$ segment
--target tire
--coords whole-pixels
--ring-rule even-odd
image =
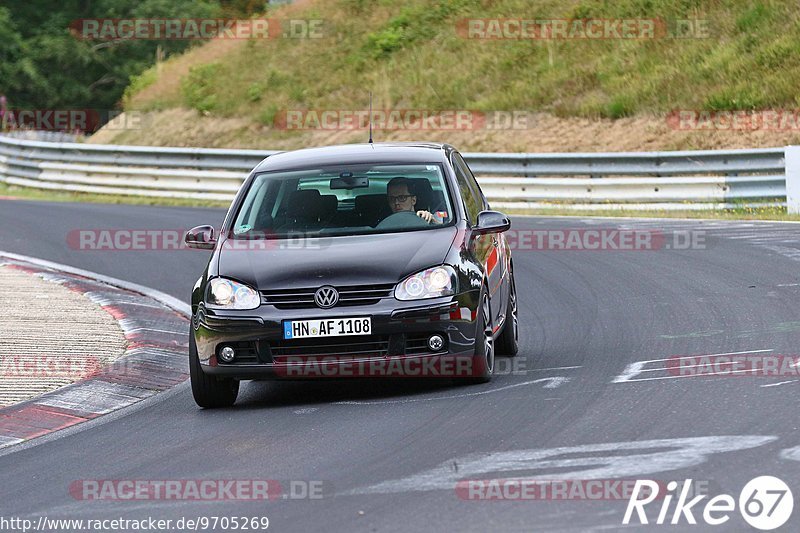
[[[502,331],[497,340],[495,349],[497,354],[509,357],[515,357],[518,351],[519,327],[516,290],[514,276],[512,270],[511,277],[511,284],[506,313],[506,319]]]
[[[200,364],[193,333],[190,328],[189,338],[190,379],[193,396],[197,405],[203,408],[209,408],[228,407],[233,405],[237,398],[239,390],[239,381],[234,379],[221,379],[214,376],[206,375]]]
[[[489,302],[488,291],[485,291],[481,298],[481,303],[478,310],[478,315],[476,333],[476,343],[475,354],[473,358],[473,377],[469,378],[469,382],[477,384],[491,381],[495,365],[495,348],[492,333],[492,323]]]

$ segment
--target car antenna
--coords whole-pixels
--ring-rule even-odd
[[[369,143],[373,145],[372,124],[372,119],[373,121],[372,112],[372,93],[370,90],[369,95]]]

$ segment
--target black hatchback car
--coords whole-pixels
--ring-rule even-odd
[[[509,217],[492,210],[464,159],[452,146],[428,143],[340,145],[282,153],[268,157],[253,170],[234,200],[218,233],[211,225],[192,228],[184,239],[189,247],[214,250],[207,267],[193,289],[190,343],[190,373],[194,400],[202,407],[228,406],[236,401],[240,380],[330,377],[417,377],[460,378],[477,383],[491,380],[496,354],[516,356],[518,335],[517,304],[511,254],[503,233],[511,227]]]

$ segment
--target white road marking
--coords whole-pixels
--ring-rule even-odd
[[[668,370],[667,368],[653,368],[649,369],[642,369],[641,371],[642,373],[647,372],[656,372]],[[707,367],[709,365],[699,364],[694,365],[680,365],[680,369],[689,368]],[[728,363],[720,363],[715,366],[729,366],[735,364],[732,362]],[[684,357],[680,359],[685,359]]]
[[[750,350],[746,351],[684,356],[640,361],[628,364],[623,372],[612,380],[612,383],[632,382],[657,380],[690,377],[696,377],[700,375],[674,376],[668,376],[649,378],[631,379],[635,376],[645,372],[660,371],[666,371],[666,368],[644,369],[644,366],[649,363],[698,358],[703,357],[710,357],[749,354],[773,352],[775,349],[763,349],[759,350]],[[705,373],[701,375],[712,375],[714,374]]]
[[[302,408],[294,411],[293,410],[294,414],[298,414],[302,415],[303,414],[309,414],[315,412],[319,410],[319,408]]]
[[[781,459],[791,460],[796,461],[800,461],[800,446],[795,447],[782,450],[779,455]]]
[[[793,383],[798,381],[800,380],[788,380],[790,381],[777,382],[779,383],[766,384],[759,386],[762,388],[774,387],[785,384],[789,383]]]
[[[623,382],[636,382],[660,380],[670,379],[691,378],[703,377],[719,375],[725,375],[755,372],[760,371],[760,369],[747,369],[743,370],[739,370],[719,372],[704,372],[700,374],[677,375],[671,376],[662,376],[649,378],[629,379]]]
[[[570,378],[562,377],[548,377],[509,385],[489,390],[476,392],[428,398],[416,398],[397,400],[359,401],[345,401],[333,402],[333,405],[373,405],[396,404],[412,403],[453,399],[484,395],[528,385],[547,382],[544,388],[553,389],[570,381]]]
[[[777,440],[777,436],[710,436],[708,437],[681,438],[594,444],[544,449],[530,449],[499,452],[475,453],[445,461],[433,468],[402,478],[380,482],[376,484],[347,491],[344,495],[379,494],[441,490],[455,490],[459,481],[486,477],[493,478],[502,473],[526,473],[522,476],[502,475],[503,479],[514,481],[531,480],[614,479],[628,477],[642,477],[655,473],[693,467],[704,463],[709,455],[758,447]],[[549,472],[537,475],[529,473],[534,470]],[[632,452],[627,455],[620,454],[622,450]],[[603,452],[609,452],[608,456],[599,456]]]
[[[4,436],[0,436],[0,449],[7,446],[11,446],[20,443],[24,441],[24,439]]]
[[[647,361],[643,361],[639,362],[635,362],[627,365],[622,374],[619,375],[612,380],[612,383],[616,383],[632,381],[632,377],[640,374]]]
[[[549,382],[542,388],[549,389],[554,389],[570,381],[570,378],[564,377],[549,377],[544,379],[535,380],[534,383],[546,381]]]
[[[734,352],[715,353],[711,354],[705,354],[682,356],[639,361],[641,363],[647,363],[669,361],[669,360],[686,359],[702,357],[724,356],[733,355],[738,355],[756,353],[771,352],[775,349],[761,349],[757,350],[750,350]]]

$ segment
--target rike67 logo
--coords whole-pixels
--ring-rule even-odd
[[[681,485],[674,481],[668,482],[666,495],[659,491],[659,483],[651,480],[637,480],[627,506],[622,524],[629,525],[635,511],[639,524],[648,524],[648,518],[644,507],[658,499],[661,504],[655,524],[661,525],[666,524],[676,525],[681,523],[698,524],[696,512],[706,525],[715,526],[726,524],[730,519],[738,504],[738,510],[744,520],[751,526],[760,530],[773,530],[785,524],[791,516],[794,504],[791,490],[781,479],[771,476],[760,476],[749,481],[740,492],[737,502],[732,495],[723,494],[712,497],[701,506],[701,502],[709,496],[702,494],[689,499],[693,482],[689,478]],[[676,495],[677,501],[670,517],[670,508]]]

